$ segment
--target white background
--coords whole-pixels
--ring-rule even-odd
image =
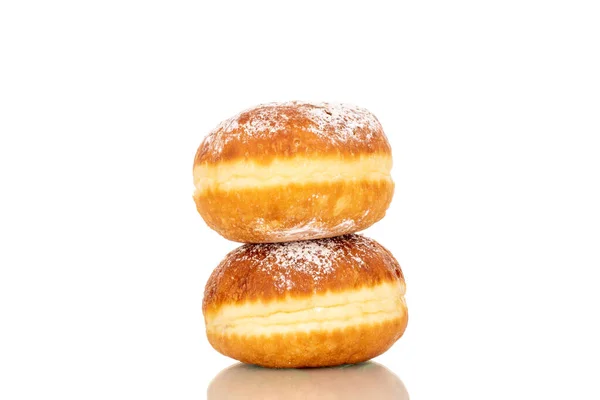
[[[263,102],[292,100],[343,101],[366,107],[380,119],[393,147],[396,194],[386,218],[365,232],[394,252],[405,272],[410,320],[405,337],[376,361],[392,370],[405,384],[412,399],[459,398],[463,399],[600,398],[600,299],[597,276],[600,265],[600,12],[595,1],[502,1],[336,2],[70,1],[5,1],[0,8],[0,399],[204,399],[209,381],[233,361],[215,352],[205,339],[201,308],[203,287],[213,267],[235,246],[206,227],[192,204],[192,162],[199,141],[218,123],[241,110]]]

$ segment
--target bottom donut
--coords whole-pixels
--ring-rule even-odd
[[[275,368],[319,367],[358,363],[372,358],[388,350],[404,332],[408,319],[407,308],[404,300],[405,284],[400,266],[390,252],[374,241],[358,235],[308,241],[267,244],[247,244],[231,252],[214,271],[206,286],[203,306],[207,335],[210,343],[219,352],[242,362]]]

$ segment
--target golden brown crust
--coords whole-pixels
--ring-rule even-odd
[[[210,188],[194,196],[197,209],[207,225],[229,240],[250,243],[263,243],[325,238],[357,232],[367,228],[384,217],[393,197],[394,185],[390,179],[376,181],[344,181],[320,183],[292,184],[282,187],[255,187],[230,191]]]
[[[195,156],[194,165],[216,163],[244,159],[250,159],[257,163],[267,164],[277,157],[337,155],[341,158],[353,158],[359,155],[378,153],[391,154],[391,149],[380,123],[373,114],[363,108],[344,104],[322,103],[309,103],[295,102],[263,104],[245,111],[223,122],[204,139]]]
[[[404,278],[399,264],[389,251],[375,241],[360,235],[353,234],[334,238],[298,242],[263,244],[246,244],[229,253],[213,272],[206,285],[203,304],[203,313],[214,312],[224,305],[257,301],[266,302],[289,298],[310,296],[328,292],[337,292],[365,287],[372,287],[384,282],[397,282],[404,286]]]
[[[357,363],[368,360],[381,354],[390,348],[403,334],[407,325],[408,315],[405,311],[403,317],[377,324],[366,324],[330,331],[297,332],[286,334],[273,334],[266,336],[221,335],[208,333],[209,342],[216,350],[225,355],[243,362],[274,368],[322,367]]]

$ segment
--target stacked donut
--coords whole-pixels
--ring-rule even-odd
[[[392,165],[391,148],[378,120],[368,110],[345,104],[289,102],[261,105],[243,112],[223,122],[204,139],[195,156],[193,173],[195,188],[194,198],[198,211],[209,227],[228,239],[246,244],[229,253],[213,272],[205,288],[203,310],[209,342],[218,352],[243,362],[277,368],[319,367],[362,362],[383,353],[403,334],[407,324],[407,311],[404,299],[405,283],[400,266],[390,252],[373,240],[354,233],[368,227],[383,218],[393,196],[394,186],[390,173]]]

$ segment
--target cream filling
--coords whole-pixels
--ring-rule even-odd
[[[207,316],[207,331],[214,334],[266,335],[278,333],[282,334],[290,332],[339,329],[358,325],[379,323],[403,317],[406,312],[406,308],[404,300],[404,285],[396,283],[381,284],[373,287],[334,293],[330,292],[325,294],[296,299],[292,298],[268,303],[248,303],[241,305],[223,305],[216,314]]]
[[[314,159],[303,157],[276,159],[269,165],[263,165],[247,161],[239,161],[219,164],[211,166],[199,165],[194,168],[194,183],[198,193],[210,188],[222,190],[227,190],[260,186],[275,186],[283,184],[298,184],[328,182],[344,180],[357,180],[364,181],[391,180],[390,173],[392,166],[392,158],[388,155],[380,155],[365,156],[350,160],[341,160],[332,158]]]

